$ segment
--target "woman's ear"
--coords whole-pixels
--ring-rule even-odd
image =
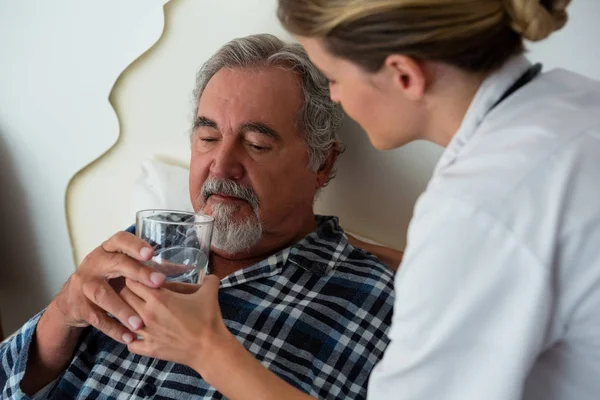
[[[392,80],[391,84],[402,92],[409,100],[421,100],[424,95],[427,83],[427,75],[423,64],[415,59],[404,55],[392,54],[387,57],[383,67],[387,75],[391,76]]]
[[[328,153],[327,157],[324,162],[320,168],[317,172],[316,189],[320,189],[324,187],[328,181],[330,177],[333,172],[335,164],[340,153],[341,145],[340,143],[335,143],[330,149]]]

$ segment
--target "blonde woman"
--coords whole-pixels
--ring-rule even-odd
[[[279,0],[279,16],[284,26],[300,40],[314,63],[330,78],[331,98],[342,106],[366,131],[373,145],[381,150],[395,148],[416,139],[425,139],[446,147],[427,189],[416,205],[403,264],[396,278],[396,296],[390,347],[370,378],[369,393],[370,399],[451,399],[455,400],[534,399],[586,400],[600,397],[600,84],[567,71],[540,72],[540,66],[532,66],[523,56],[524,40],[539,41],[566,25],[569,0]]]

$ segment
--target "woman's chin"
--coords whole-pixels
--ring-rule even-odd
[[[401,136],[400,134],[393,135],[385,134],[380,135],[376,133],[368,133],[369,140],[374,148],[381,151],[386,151],[395,149],[400,147],[413,141],[410,138]]]

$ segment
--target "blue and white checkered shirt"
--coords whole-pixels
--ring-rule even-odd
[[[374,366],[381,358],[388,343],[387,333],[391,322],[393,299],[393,273],[376,258],[350,245],[334,217],[317,217],[318,228],[298,243],[271,256],[259,263],[235,272],[221,281],[219,299],[225,323],[234,336],[265,366],[294,386],[315,397],[325,399],[366,399],[367,381]],[[88,328],[81,339],[71,364],[49,389],[47,398],[59,400],[78,399],[223,399],[222,395],[204,381],[194,370],[182,365],[132,354],[126,347],[92,328]],[[28,399],[19,388],[27,363],[28,353],[40,315],[24,325],[17,335],[0,347],[0,398],[5,400]]]

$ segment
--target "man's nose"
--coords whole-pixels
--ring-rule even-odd
[[[223,140],[218,148],[210,168],[210,171],[213,176],[222,179],[229,179],[238,180],[242,178],[244,173],[241,150],[235,141]]]

